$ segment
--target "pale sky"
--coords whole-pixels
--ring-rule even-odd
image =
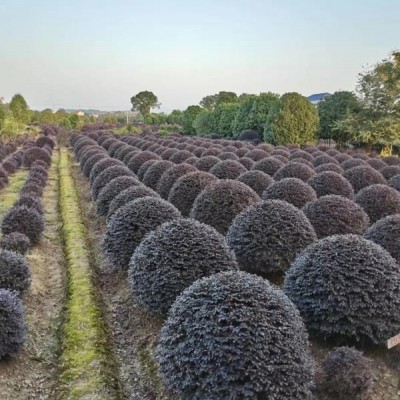
[[[17,92],[23,94],[32,109],[55,108],[95,108],[103,110],[127,110],[130,106],[130,97],[142,90],[152,90],[162,103],[161,112],[185,108],[200,101],[203,96],[223,90],[251,93],[270,91],[280,93],[296,91],[307,96],[313,93],[354,89],[358,74],[364,66],[374,64],[400,46],[400,0],[198,0],[68,0],[0,0],[0,95],[8,101]]]

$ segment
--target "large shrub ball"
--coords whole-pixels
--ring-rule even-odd
[[[211,227],[193,220],[186,219],[179,219],[162,225],[150,234],[142,241],[133,254],[129,265],[129,282],[133,292],[143,304],[156,313],[166,315],[178,295],[198,279],[220,272],[238,269],[234,254],[227,246],[224,237]]]
[[[115,165],[117,166],[112,166],[108,168],[101,172],[93,182],[91,189],[94,200],[97,201],[97,198],[102,189],[112,180],[117,177],[122,176],[128,176],[135,177],[131,170],[124,166]]]
[[[137,150],[132,150],[123,158],[122,162],[126,165],[128,165],[130,161],[135,155],[139,154],[140,151],[136,149]]]
[[[211,183],[199,194],[194,203],[190,215],[190,217],[207,224],[213,227],[222,234],[226,234],[231,223],[236,216],[248,207],[260,201],[260,196],[248,186],[241,182],[233,180],[220,180]]]
[[[370,219],[371,223],[375,223],[378,220],[388,215],[400,213],[400,193],[393,188],[386,185],[378,184],[366,187],[357,193],[355,200],[367,213]]]
[[[189,151],[185,150],[181,150],[171,155],[173,156],[169,157],[169,161],[174,162],[172,163],[179,164],[185,162],[185,160],[193,156],[193,153]]]
[[[167,200],[174,205],[181,213],[183,217],[188,217],[192,208],[193,204],[197,197],[207,185],[218,180],[215,176],[209,173],[201,171],[197,171],[183,175],[177,180],[171,189]]]
[[[45,162],[48,166],[51,164],[51,157],[48,152],[41,148],[36,146],[30,148],[25,151],[23,159],[23,166],[27,168],[29,168],[34,161],[37,160],[41,160]]]
[[[242,164],[237,161],[233,160],[225,160],[221,161],[212,167],[209,172],[215,176],[220,179],[235,179],[241,174],[247,171],[247,170]]]
[[[20,351],[24,344],[26,333],[26,326],[24,320],[25,313],[24,312],[24,308],[21,300],[18,296],[16,292],[11,292],[8,290],[0,289],[0,359],[1,359],[7,356],[14,356]]]
[[[153,165],[159,162],[160,160],[151,159],[143,163],[139,169],[136,175],[137,175],[138,179],[142,182],[145,175],[148,169]]]
[[[362,165],[364,166],[359,166],[348,169],[344,172],[344,177],[350,182],[354,189],[354,192],[357,193],[365,187],[376,184],[385,184],[386,180],[385,179],[380,172],[367,165]]]
[[[7,174],[11,174],[15,173],[18,168],[18,166],[16,162],[11,158],[8,158],[2,163],[0,168],[4,169]]]
[[[400,191],[400,174],[398,175],[396,175],[391,178],[388,183],[390,187],[391,187],[397,190],[398,191]]]
[[[304,325],[296,308],[283,292],[260,277],[243,272],[223,272],[199,280],[183,292],[176,300],[162,329],[157,351],[160,372],[168,388],[178,394],[180,398],[216,400],[225,399],[249,399],[304,400],[312,398],[313,374],[313,365],[308,346],[308,338]]]
[[[41,215],[45,214],[44,213],[43,207],[40,198],[38,197],[39,196],[26,194],[27,195],[21,195],[19,199],[14,203],[14,206],[25,206],[29,208],[33,208]]]
[[[127,165],[130,170],[137,174],[140,168],[146,161],[151,160],[161,160],[162,158],[156,154],[152,152],[146,151],[142,151],[132,157]]]
[[[296,150],[290,155],[289,160],[298,159],[298,158],[303,159],[307,161],[312,162],[314,159],[314,157],[309,153],[303,150]]]
[[[27,262],[23,256],[12,251],[0,248],[0,289],[5,289],[18,292],[21,295],[29,289],[31,281],[31,274]]]
[[[322,164],[314,168],[314,171],[317,173],[325,172],[326,171],[330,171],[335,172],[339,174],[343,174],[344,172],[344,170],[340,165],[336,164],[328,163],[324,163],[326,164]]]
[[[273,176],[276,181],[286,178],[296,178],[306,182],[315,174],[314,170],[305,164],[292,161],[280,168]]]
[[[400,165],[400,157],[396,156],[389,156],[384,158],[383,157],[383,161],[388,165]]]
[[[364,236],[365,238],[374,242],[386,249],[391,255],[394,258],[400,263],[400,214],[394,214],[381,219],[376,222],[365,232]]]
[[[170,168],[176,166],[174,165],[177,165],[170,161],[166,160],[162,160],[156,162],[148,168],[148,169],[143,177],[143,181],[142,179],[143,184],[149,187],[154,190],[158,189],[157,188],[158,183],[162,175]]]
[[[325,153],[317,156],[312,160],[314,167],[317,167],[324,164],[339,164],[339,162],[333,157]]]
[[[14,232],[4,236],[0,241],[0,248],[24,255],[29,250],[30,246],[30,241],[28,237],[23,234],[16,232]]]
[[[171,189],[177,180],[182,176],[189,173],[197,171],[196,167],[185,163],[181,163],[165,170],[158,181],[156,190],[162,198],[167,200]]]
[[[249,150],[246,154],[246,158],[247,157],[251,159],[256,162],[268,157],[269,155],[269,153],[258,148],[254,148],[256,149]]]
[[[271,176],[273,176],[279,169],[285,165],[285,163],[273,157],[267,157],[255,163],[252,168],[254,170],[259,170],[264,172]]]
[[[334,195],[327,195],[307,204],[303,207],[303,211],[313,226],[318,237],[321,238],[337,234],[357,234],[362,235],[368,227],[369,223],[369,218],[365,211],[355,202],[342,196]]]
[[[20,195],[30,195],[34,196],[41,197],[43,193],[44,187],[40,185],[36,182],[31,183],[31,182],[27,180],[20,190]]]
[[[285,278],[284,291],[297,306],[310,333],[325,339],[331,338],[370,342],[377,344],[385,344],[387,339],[397,334],[400,330],[400,267],[389,253],[380,246],[357,235],[336,235],[322,239],[308,247],[293,263]]]
[[[365,166],[366,164],[366,162],[360,159],[355,158],[351,158],[341,163],[341,167],[345,170],[353,168],[359,166]]]
[[[372,158],[368,160],[365,162],[373,168],[377,170],[381,170],[383,168],[387,166],[387,164],[379,158]],[[388,179],[387,177],[384,178]]]
[[[375,377],[371,367],[371,363],[369,359],[364,356],[362,352],[348,347],[338,347],[328,353],[322,364],[321,389],[330,397],[343,400],[363,400],[373,386]]]
[[[348,180],[344,177],[336,172],[330,171],[325,171],[318,174],[308,180],[308,184],[314,189],[318,197],[320,197],[333,194],[342,196],[347,198],[352,199],[354,195],[354,191],[352,186]]]
[[[394,176],[400,174],[400,165],[389,165],[391,166],[386,166],[379,170],[379,172],[383,175],[385,179],[389,180]]]
[[[143,197],[128,203],[117,210],[108,221],[107,227],[102,246],[103,252],[114,265],[123,269],[128,269],[129,260],[136,248],[147,234],[165,222],[180,218],[181,214],[175,207],[166,201],[155,197]]]
[[[237,180],[244,183],[254,190],[260,197],[265,189],[274,183],[274,179],[267,174],[261,171],[257,170],[253,170],[242,173],[237,179]]]
[[[104,150],[99,146],[91,146],[82,156],[79,161],[81,170],[82,170],[84,166],[88,159],[94,155],[98,154],[102,154],[106,156],[108,156]]]
[[[214,156],[210,155],[208,156],[204,156],[200,158],[196,161],[194,165],[198,170],[202,171],[207,172],[215,165],[221,161],[220,159]]]
[[[303,249],[317,239],[314,229],[302,211],[287,202],[276,200],[266,200],[248,208],[235,218],[227,234],[227,243],[235,253],[240,268],[250,272],[267,275],[285,272],[297,254]]]
[[[108,157],[107,158],[101,159],[93,165],[89,177],[89,182],[92,186],[94,181],[102,172],[111,167],[116,166],[126,167],[125,165],[118,160]]]
[[[110,204],[115,197],[121,192],[129,187],[141,185],[139,181],[135,177],[123,175],[115,178],[108,182],[101,190],[96,200],[96,210],[99,215],[106,216],[108,212]]]
[[[104,159],[108,159],[109,157],[103,152],[99,152],[90,156],[84,164],[81,164],[82,168],[82,174],[88,178],[89,178],[92,169],[97,162]]]
[[[34,208],[29,208],[24,205],[12,207],[4,217],[2,221],[1,228],[3,235],[7,235],[14,232],[22,233],[28,237],[32,245],[36,244],[40,241],[42,233],[44,229],[44,219],[42,215],[37,212]]]
[[[299,179],[295,178],[286,178],[274,183],[266,188],[263,192],[261,196],[263,200],[282,200],[287,202],[299,208],[303,207],[307,202],[313,201],[317,199],[317,196],[313,188],[312,188],[307,184]]]

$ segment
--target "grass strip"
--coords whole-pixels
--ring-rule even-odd
[[[112,375],[107,346],[107,340],[102,320],[101,312],[96,300],[96,296],[92,281],[87,232],[82,220],[76,188],[71,173],[70,155],[66,149],[61,149],[59,165],[60,205],[62,224],[62,237],[64,242],[68,281],[68,295],[65,326],[64,327],[63,350],[61,357],[61,363],[63,370],[61,378],[63,397],[69,399],[105,399],[109,400],[117,398]]]

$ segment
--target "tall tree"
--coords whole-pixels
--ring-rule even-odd
[[[157,96],[151,91],[142,91],[134,95],[136,96],[131,97],[132,111],[139,111],[144,118],[150,113],[152,108],[159,108],[161,104],[158,100]]]
[[[200,101],[200,105],[204,108],[210,111],[214,110],[218,105],[223,104],[230,103],[234,103],[238,102],[238,97],[236,93],[232,92],[225,91],[221,91],[217,94],[206,96]]]
[[[213,121],[212,118],[212,112],[205,109],[198,114],[193,123],[193,126],[197,134],[208,134],[212,132]]]
[[[218,105],[215,109],[213,113],[213,131],[219,135],[225,137],[229,137],[233,136],[232,123],[234,119],[239,107],[237,103],[223,103]]]
[[[6,114],[2,105],[0,105],[0,132],[4,127],[5,122]]]
[[[29,120],[29,108],[24,98],[21,94],[17,94],[15,95],[14,95],[9,105],[9,109],[11,112],[14,118],[17,122],[23,123],[27,123]]]
[[[193,124],[198,114],[203,110],[200,106],[196,105],[192,105],[187,108],[183,113],[182,124],[183,133],[192,135],[196,134],[196,132]]]
[[[248,116],[252,109],[254,103],[257,98],[257,95],[241,95],[241,99],[238,110],[232,123],[232,128],[233,134],[239,134],[243,131],[252,128],[248,124]]]
[[[264,129],[264,126],[267,120],[268,114],[271,109],[279,100],[279,95],[269,92],[267,93],[260,93],[254,100],[251,108],[246,117],[246,129],[254,130],[262,134]]]

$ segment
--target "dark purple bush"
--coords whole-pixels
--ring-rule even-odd
[[[127,163],[128,168],[136,174],[137,174],[140,168],[146,161],[151,160],[161,160],[162,158],[154,153],[146,151],[142,151],[131,158],[128,164]]]
[[[167,160],[160,160],[162,161],[157,161],[152,165],[148,169],[143,177],[142,183],[154,190],[156,190],[160,179],[163,174],[171,168],[177,165],[172,162]]]
[[[25,206],[29,208],[33,208],[41,215],[45,214],[44,213],[43,207],[40,198],[38,197],[39,196],[26,194],[27,195],[20,195],[19,199],[13,204],[16,206]]]
[[[391,165],[381,168],[379,171],[383,176],[386,180],[390,180],[393,176],[400,174],[400,165]]]
[[[39,147],[31,147],[25,151],[23,159],[23,166],[29,168],[32,164],[33,162],[37,160],[41,160],[45,162],[49,167],[51,163],[51,156],[43,149]]]
[[[261,197],[261,196],[265,189],[274,183],[274,180],[267,174],[261,171],[257,170],[252,170],[242,173],[237,179],[237,180],[244,183],[252,189]]]
[[[89,182],[91,186],[98,175],[108,168],[113,166],[117,166],[126,167],[125,165],[118,160],[114,159],[110,157],[106,157],[101,159],[95,163],[91,169],[89,177]]]
[[[354,195],[354,191],[352,186],[348,180],[344,177],[336,172],[330,171],[324,171],[326,172],[319,173],[310,179],[308,180],[308,184],[314,189],[318,197],[321,197],[327,195],[339,195],[347,198],[352,199]]]
[[[391,187],[397,190],[398,191],[400,191],[400,174],[398,175],[396,175],[391,178],[388,183],[390,187]]]
[[[12,251],[19,254],[25,255],[28,250],[29,250],[30,246],[30,241],[28,237],[23,234],[16,232],[4,236],[0,241],[0,248],[7,250]]]
[[[31,280],[31,274],[27,263],[24,257],[20,254],[1,248],[0,249],[0,289],[6,289],[12,291],[16,291],[19,295],[23,295],[27,291],[30,286]]]
[[[353,168],[359,166],[365,166],[366,164],[366,162],[360,159],[352,158],[349,159],[341,163],[341,167],[345,170]]]
[[[280,161],[277,159],[273,157],[267,157],[255,163],[252,168],[254,170],[259,170],[266,173],[271,176],[273,176],[279,169],[285,165],[284,162]]]
[[[314,168],[314,170],[317,174],[318,173],[329,171],[335,172],[339,174],[343,174],[344,173],[344,169],[339,165],[338,164],[326,163],[327,164],[322,164]]]
[[[233,160],[224,160],[214,165],[208,172],[220,179],[235,179],[241,174],[247,171],[245,167],[237,161]]]
[[[368,165],[363,165],[347,169],[344,174],[344,177],[350,182],[354,189],[354,192],[357,193],[362,189],[368,186],[376,184],[385,184],[386,180],[379,171],[377,171]]]
[[[306,182],[316,174],[313,169],[302,163],[294,162],[292,161],[280,168],[273,176],[276,181],[286,178],[296,178]]]

